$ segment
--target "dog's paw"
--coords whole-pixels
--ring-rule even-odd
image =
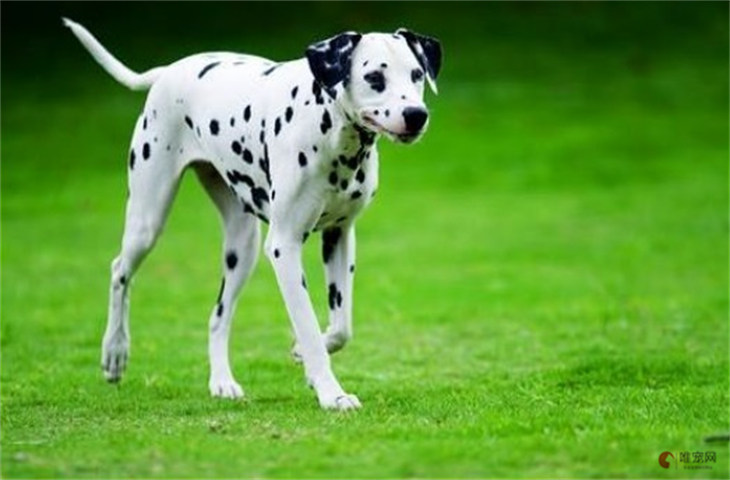
[[[342,411],[346,411],[355,410],[361,408],[361,404],[359,400],[355,395],[343,393],[339,395],[327,396],[320,396],[319,403],[322,408],[327,410]]]
[[[126,368],[128,360],[129,348],[127,342],[105,342],[102,349],[101,367],[106,380],[111,383],[117,383],[121,378]]]
[[[244,392],[241,386],[232,378],[219,378],[221,379],[211,378],[209,385],[209,390],[212,396],[215,397],[234,399],[242,398],[244,396]]]

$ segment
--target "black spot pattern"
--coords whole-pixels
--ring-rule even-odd
[[[147,126],[147,117],[144,117],[143,122],[143,130],[146,130]]]
[[[122,285],[126,285],[126,277],[123,275],[122,275],[119,280],[120,284]]]
[[[320,126],[322,134],[325,134],[331,127],[332,129],[332,121],[329,112],[325,108]]]
[[[363,183],[365,179],[365,173],[363,169],[362,168],[358,170],[355,176],[356,180],[361,183]]]
[[[362,194],[359,190],[354,192],[351,195],[351,199],[354,200],[355,200],[361,197],[362,195]]]
[[[251,106],[249,105],[247,105],[244,110],[243,115],[244,121],[248,122],[250,120],[251,116]]]
[[[345,179],[343,179],[340,183],[340,187],[342,190],[346,190],[348,186],[348,181]]]
[[[334,228],[326,230],[322,233],[322,257],[324,262],[328,263],[334,251],[335,247],[341,238],[342,232],[340,228]]]
[[[251,164],[253,163],[253,156],[250,150],[248,149],[244,149],[242,155],[243,159],[246,163]]]
[[[325,103],[324,102],[324,98],[322,94],[322,90],[321,87],[317,81],[313,81],[312,91],[313,95],[314,93],[316,103],[320,105]]]
[[[279,133],[281,129],[281,121],[279,117],[278,116],[275,120],[274,127],[274,133],[276,137]]]
[[[131,171],[134,167],[136,157],[134,149],[133,148],[130,152],[129,161],[129,167]]]
[[[349,270],[350,273],[354,273],[355,269],[355,265],[350,265]]]
[[[237,255],[233,252],[232,251],[227,253],[226,258],[226,264],[228,268],[228,269],[233,270],[237,264],[238,260]]]
[[[285,113],[285,119],[288,124],[291,120],[293,115],[293,110],[291,106],[288,106]]]
[[[279,258],[280,255],[280,251],[278,249],[274,249],[274,256],[275,258]]]
[[[307,286],[306,279],[304,275],[302,275],[301,283],[303,288],[306,290],[307,290]]]
[[[269,68],[262,73],[263,76],[267,76],[269,75],[283,64],[277,64]]]
[[[242,149],[241,144],[237,141],[234,140],[231,145],[231,148],[233,152],[237,155],[239,155],[242,153]]]
[[[219,131],[219,122],[214,119],[210,121],[209,127],[211,134],[215,136],[218,135]]]
[[[378,71],[374,71],[364,75],[364,79],[370,86],[375,92],[382,93],[385,89],[385,78],[382,72]]]
[[[296,98],[298,91],[298,86],[296,86],[292,89],[291,94],[291,98],[294,99]]]
[[[223,303],[221,302],[219,302],[217,308],[216,315],[219,317],[221,317],[223,313]]]
[[[411,71],[411,79],[413,83],[417,83],[423,79],[424,73],[420,68],[416,68]]]
[[[298,162],[301,167],[305,167],[307,164],[307,159],[306,155],[302,152],[300,152],[298,158]]]
[[[338,177],[336,172],[334,171],[333,170],[330,174],[328,179],[330,184],[335,185],[336,185],[338,181]]]
[[[193,129],[193,123],[190,117],[189,116],[185,116],[184,121],[185,119],[185,122],[190,129]]]
[[[149,143],[145,143],[143,144],[142,155],[144,160],[148,160],[151,154],[150,150],[150,146]]]
[[[256,207],[263,210],[263,202],[269,202],[269,198],[267,193],[265,189],[259,187],[255,187],[251,189],[252,199]],[[265,217],[261,219],[266,221]]]
[[[342,303],[342,296],[341,292],[337,288],[335,283],[329,283],[328,299],[328,303],[331,310],[341,307]]]
[[[220,64],[219,60],[218,62],[214,62],[207,65],[199,72],[198,76],[199,80],[201,78],[208,72],[212,69]]]

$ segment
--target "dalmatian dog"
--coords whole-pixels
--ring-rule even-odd
[[[401,28],[393,34],[346,32],[307,47],[304,59],[282,62],[236,53],[201,53],[138,74],[116,59],[81,25],[65,18],[64,23],[103,68],[120,83],[133,90],[149,90],[143,110],[136,123],[128,156],[128,195],[121,251],[112,263],[108,320],[102,343],[101,367],[108,382],[119,382],[126,366],[130,350],[129,299],[132,277],[154,245],[162,229],[183,172],[191,166],[221,215],[224,233],[221,288],[209,319],[209,389],[212,396],[236,398],[244,394],[231,372],[228,355],[229,335],[237,297],[257,259],[260,242],[260,221],[269,223],[264,249],[273,266],[295,336],[294,354],[303,364],[306,379],[316,393],[321,408],[347,411],[361,407],[357,396],[345,392],[332,371],[329,354],[340,350],[352,336],[352,298],[355,263],[355,219],[373,199],[378,185],[378,154],[375,146],[380,135],[398,143],[413,143],[425,133],[429,116],[423,100],[424,82],[434,91],[441,64],[440,41]],[[321,232],[329,305],[329,326],[322,334],[309,296],[302,261],[302,246],[312,232]]]

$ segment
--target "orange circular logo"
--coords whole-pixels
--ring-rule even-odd
[[[667,451],[663,451],[659,456],[658,460],[661,467],[666,469],[669,468],[670,464],[667,460],[667,457],[671,457],[674,461],[674,457],[672,453]]]

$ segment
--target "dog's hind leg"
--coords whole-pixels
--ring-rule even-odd
[[[124,231],[121,252],[112,262],[108,316],[108,320],[102,342],[101,364],[106,379],[111,382],[117,382],[121,377],[127,365],[130,344],[129,315],[129,296],[132,277],[153,246],[163,227],[176,192],[182,171],[169,151],[158,147],[151,138],[147,139],[140,125],[148,120],[140,118],[135,133],[129,160],[129,196],[127,200]]]
[[[233,377],[229,362],[229,335],[238,295],[253,269],[257,258],[260,245],[260,229],[258,219],[252,215],[244,212],[243,204],[230,189],[214,168],[208,164],[195,164],[195,170],[202,184],[220,212],[224,231],[223,254],[223,275],[220,292],[209,321],[209,348],[210,370],[209,388],[211,395],[228,398],[243,397],[243,390]]]

